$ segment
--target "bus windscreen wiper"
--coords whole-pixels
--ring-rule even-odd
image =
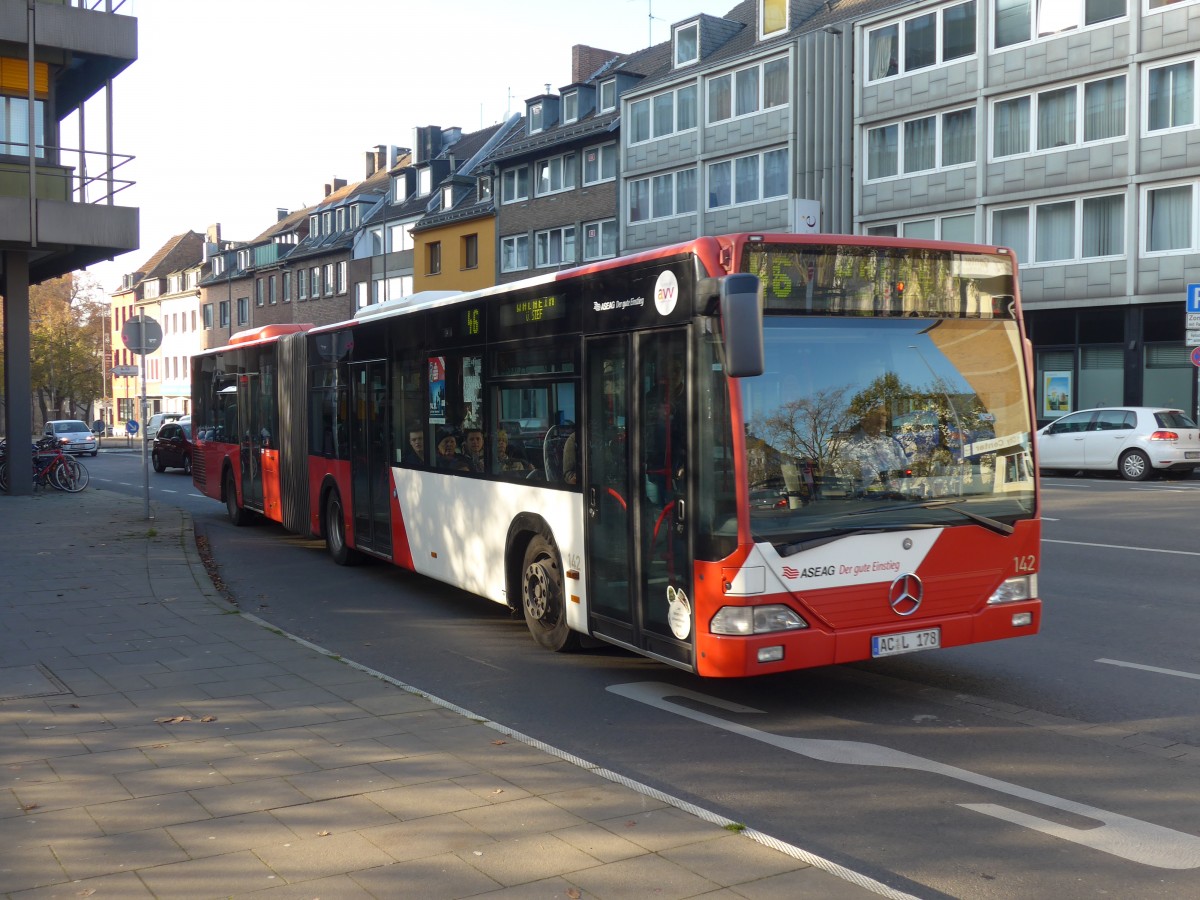
[[[916,529],[942,527],[931,523],[907,523],[900,525],[858,527],[852,526],[841,526],[828,529],[811,537],[788,543],[773,543],[774,548],[781,557],[786,557],[805,550],[809,550],[853,536]]]
[[[1011,535],[1015,530],[1013,526],[995,519],[975,513],[958,504],[957,500],[947,499],[922,501],[906,503],[880,508],[859,510],[845,513],[847,517],[910,509],[946,509],[956,513],[999,534]]]

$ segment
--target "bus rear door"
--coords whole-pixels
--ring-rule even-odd
[[[382,360],[352,364],[349,368],[351,388],[352,427],[350,432],[351,486],[354,521],[354,546],[390,558],[392,553],[391,512],[392,477],[390,465],[391,445],[388,411],[390,407],[388,400],[386,362]]]
[[[694,669],[695,627],[692,605],[689,473],[685,464],[690,424],[687,366],[687,329],[597,337],[588,340],[587,456],[584,485],[587,519],[589,626],[593,634],[689,669]]]

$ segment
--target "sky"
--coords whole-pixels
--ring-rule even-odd
[[[220,224],[223,240],[250,240],[274,223],[279,208],[297,210],[321,201],[326,183],[340,177],[352,183],[365,177],[364,152],[378,144],[412,147],[414,127],[432,125],[475,131],[524,111],[524,100],[570,83],[571,48],[578,43],[625,54],[669,39],[671,25],[699,13],[724,15],[738,0],[464,0],[438,3],[416,0],[126,0],[120,11],[138,17],[139,58],[113,81],[113,151],[135,157],[116,174],[135,183],[117,195],[116,203],[140,208],[141,249],[88,269],[106,293],[118,288],[123,274],[135,271],[172,236]],[[103,94],[88,101],[88,149],[103,149]],[[64,124],[63,135],[78,134],[77,126]]]

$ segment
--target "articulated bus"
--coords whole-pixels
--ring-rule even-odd
[[[1040,532],[1029,353],[1021,319],[1015,257],[1004,248],[855,236],[743,234],[710,237],[470,293],[424,293],[368,307],[340,324],[269,326],[239,334],[193,360],[194,483],[240,524],[257,515],[323,540],[337,564],[384,560],[511,607],[542,646],[555,651],[573,648],[587,635],[703,676],[735,678],[1034,634],[1040,625]]]

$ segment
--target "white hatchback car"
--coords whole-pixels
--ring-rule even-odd
[[[1144,480],[1157,471],[1187,476],[1200,465],[1200,427],[1182,410],[1159,407],[1113,407],[1083,410],[1062,417],[1039,430],[1037,438],[1038,465],[1041,470],[1115,470],[1128,480]]]
[[[63,451],[81,454],[87,453],[95,457],[98,451],[98,438],[82,420],[52,420],[45,423],[43,436],[55,438]]]

